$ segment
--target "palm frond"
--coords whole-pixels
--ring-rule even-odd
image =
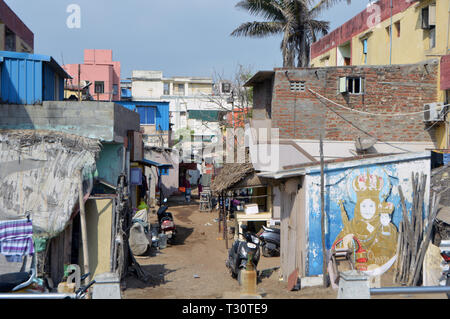
[[[237,37],[241,36],[258,37],[264,37],[276,34],[281,34],[284,30],[283,23],[277,22],[259,22],[256,21],[252,22],[248,22],[242,24],[231,33],[231,36],[235,36]]]
[[[311,8],[310,13],[312,17],[316,17],[324,11],[329,9],[333,6],[339,3],[345,1],[343,0],[321,0],[317,3]],[[345,0],[348,6],[351,2],[353,0]]]
[[[266,20],[273,21],[282,21],[285,19],[283,11],[283,7],[275,0],[242,0],[236,4],[236,7],[248,11],[252,15],[261,17]]]

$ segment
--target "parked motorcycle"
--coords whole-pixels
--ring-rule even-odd
[[[280,229],[275,228],[271,228],[263,226],[258,234],[258,236],[261,241],[261,249],[263,256],[267,257],[280,256]]]
[[[167,202],[167,198],[165,198],[163,202],[165,203],[159,207],[157,213],[159,225],[160,233],[164,233],[166,236],[167,234],[168,242],[171,243],[174,241],[176,234],[176,227],[174,221],[174,219],[172,213],[168,212],[167,211],[168,207]]]
[[[90,287],[96,283],[94,279],[86,285],[78,288],[74,294],[66,294],[50,293],[47,291],[43,291],[37,287],[35,287],[36,277],[36,273],[34,269],[32,269],[28,272],[19,272],[0,275],[0,299],[73,299],[85,299]],[[82,276],[80,280],[84,280],[91,273],[88,273]]]
[[[258,237],[247,230],[247,226],[243,225],[242,224],[241,228],[244,232],[239,234],[244,237],[245,241],[237,239],[229,250],[228,257],[226,262],[226,266],[230,271],[233,278],[237,278],[240,285],[241,283],[241,271],[246,268],[248,260],[249,254],[252,256],[251,261],[253,264],[255,271],[260,258],[260,241]]]

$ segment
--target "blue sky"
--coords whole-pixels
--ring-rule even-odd
[[[255,72],[259,70],[270,70],[283,64],[279,48],[281,36],[257,39],[231,37],[230,33],[243,22],[262,20],[234,7],[238,0],[35,0],[4,0],[35,34],[35,53],[51,55],[60,63],[79,63],[83,61],[83,52],[84,48],[97,49],[113,49],[113,59],[121,62],[123,78],[131,76],[131,70],[162,70],[165,76],[211,76],[216,73],[226,77],[233,77],[240,63]],[[348,6],[345,0],[323,14],[322,19],[330,21],[331,25],[330,31],[365,9],[369,0],[355,0]],[[81,29],[71,29],[67,27],[66,21],[70,14],[65,11],[70,4],[78,4],[81,9]]]

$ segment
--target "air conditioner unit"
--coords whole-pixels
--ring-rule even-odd
[[[444,121],[445,119],[445,112],[444,103],[442,102],[435,102],[437,103],[432,103],[424,104],[424,122],[433,122]]]

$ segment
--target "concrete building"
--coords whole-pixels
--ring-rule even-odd
[[[276,164],[271,170],[276,171],[284,168],[319,160],[319,142],[321,134],[324,142],[324,156],[326,160],[350,157],[361,154],[385,154],[423,151],[439,147],[439,132],[436,128],[436,122],[425,121],[423,112],[424,104],[436,102],[436,97],[439,86],[439,64],[437,59],[409,65],[375,66],[355,66],[291,69],[277,68],[273,71],[261,71],[245,84],[254,88],[253,116],[250,128],[271,128],[278,129],[280,143],[274,142],[282,155],[274,154]],[[253,146],[258,142],[255,135],[251,134]],[[348,83],[350,79],[353,87],[340,85]],[[264,170],[256,164],[255,169]]]
[[[67,73],[71,75],[72,79],[70,81],[66,81],[66,86],[70,88],[78,85],[78,81],[87,81],[91,84],[89,88],[89,93],[95,101],[121,101],[121,92],[120,77],[121,71],[120,62],[113,61],[113,55],[112,50],[108,50],[86,49],[84,52],[84,64],[68,64],[63,66]]]
[[[170,122],[173,132],[172,139],[177,141],[182,133],[189,132],[194,140],[199,142],[193,142],[194,152],[202,149],[204,145],[220,132],[221,123],[224,119],[223,116],[233,108],[231,104],[227,102],[227,98],[231,92],[227,88],[227,86],[220,86],[220,92],[213,89],[214,84],[212,78],[192,77],[177,77],[165,78],[162,71],[133,71],[132,76],[132,101],[156,101],[161,100],[168,101],[170,105]],[[201,162],[201,158],[196,159]]]
[[[10,8],[4,1],[5,0],[0,0],[0,51],[10,51],[30,53],[34,53],[34,34],[14,12]]]
[[[450,56],[448,55],[450,35],[449,30],[450,17],[449,13],[450,5],[447,0],[392,0],[392,11],[390,7],[391,0],[379,0],[345,23],[311,45],[311,67],[355,65],[374,65],[407,64],[422,62],[432,58],[438,58],[440,65],[440,79],[436,93],[435,101],[445,105],[450,103]],[[449,147],[449,133],[448,116],[444,120],[434,126],[440,131],[437,148],[444,149]]]

